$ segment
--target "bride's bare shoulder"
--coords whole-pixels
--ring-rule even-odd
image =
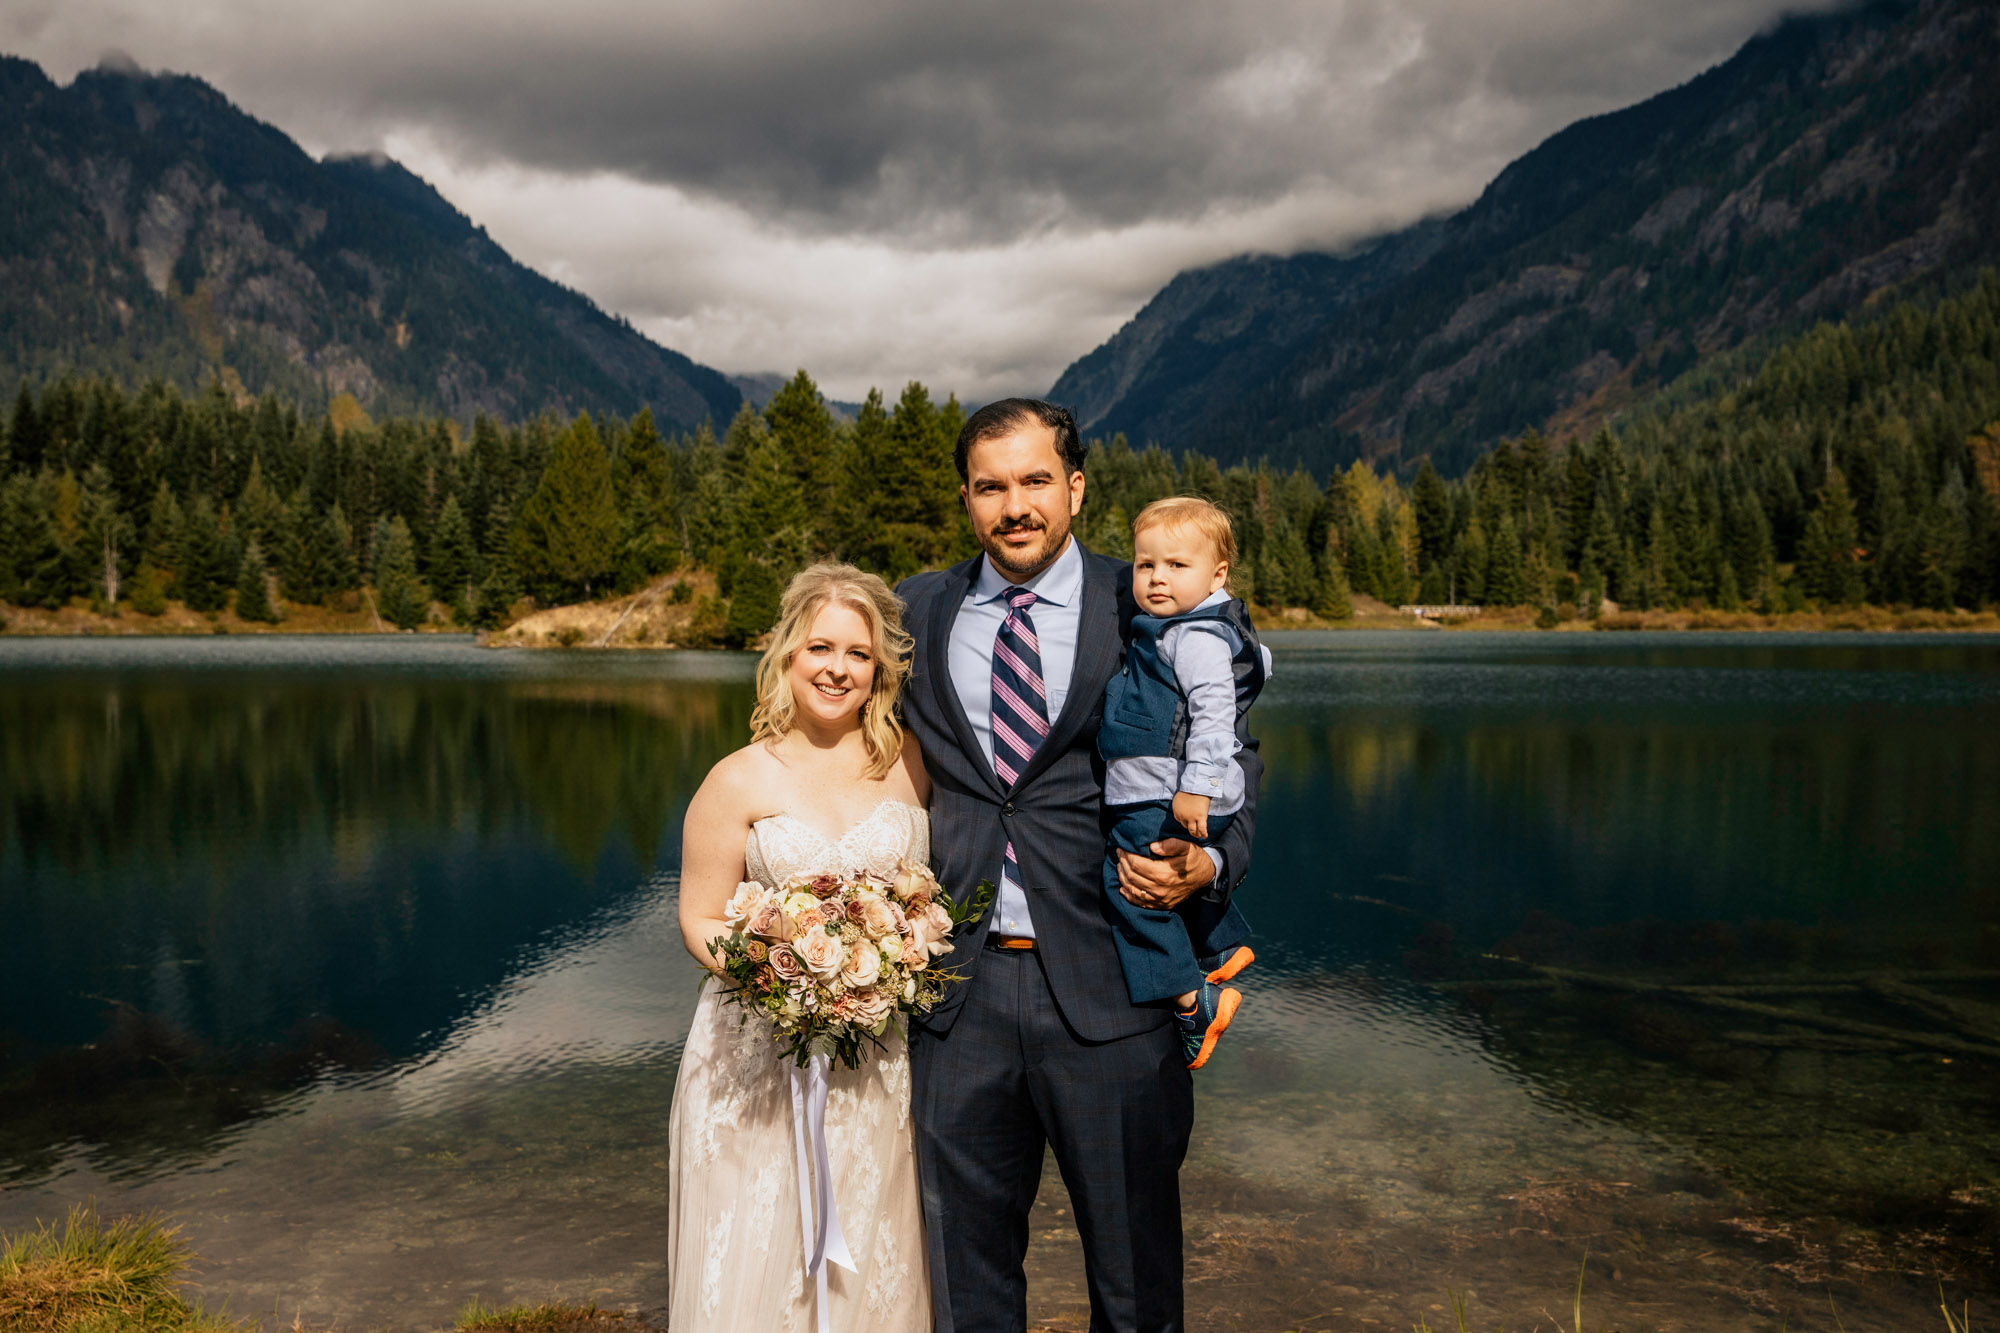
[[[753,742],[718,761],[710,770],[690,803],[689,818],[707,821],[748,823],[752,809],[768,803],[770,793],[782,776],[782,765],[762,742]]]

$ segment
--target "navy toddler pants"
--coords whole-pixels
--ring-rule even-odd
[[[1154,1003],[1198,989],[1220,955],[1245,941],[1249,926],[1233,903],[1217,904],[1197,895],[1172,910],[1141,907],[1125,897],[1119,885],[1116,848],[1151,857],[1150,844],[1169,837],[1198,841],[1173,818],[1168,800],[1110,807],[1113,823],[1103,865],[1102,884],[1129,993],[1134,1004]],[[1210,842],[1221,835],[1232,816],[1209,816]]]

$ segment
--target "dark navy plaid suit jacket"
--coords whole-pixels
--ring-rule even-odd
[[[1129,563],[1086,551],[1076,659],[1063,709],[1036,754],[1010,789],[994,774],[957,696],[948,667],[950,630],[978,571],[980,558],[906,580],[897,587],[915,643],[913,670],[903,697],[904,720],[922,747],[933,786],[930,816],[933,868],[948,891],[961,898],[983,880],[998,881],[1005,841],[1012,836],[1051,991],[1068,1024],[1087,1041],[1109,1041],[1170,1023],[1165,1007],[1135,1007],[1128,996],[1102,897],[1100,874],[1107,828],[1102,797],[1104,768],[1095,748],[1105,686],[1119,667],[1134,610]],[[1262,763],[1246,730],[1242,731],[1246,804],[1219,840],[1227,877],[1205,891],[1220,900],[1233,893],[1249,870]],[[980,965],[991,912],[944,961],[968,979]],[[949,1031],[960,994],[954,990],[924,1021],[932,1031]]]

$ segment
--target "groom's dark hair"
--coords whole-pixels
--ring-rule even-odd
[[[983,405],[967,419],[959,434],[955,448],[955,465],[962,482],[969,481],[968,460],[970,449],[978,443],[1012,434],[1026,424],[1037,423],[1054,431],[1056,447],[1068,473],[1084,471],[1086,454],[1074,417],[1068,409],[1040,399],[1015,396]]]

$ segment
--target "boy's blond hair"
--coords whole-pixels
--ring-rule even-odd
[[[1220,562],[1233,568],[1236,563],[1236,548],[1231,521],[1226,512],[1208,500],[1193,496],[1178,496],[1155,501],[1144,507],[1133,520],[1132,531],[1135,538],[1143,531],[1158,526],[1168,526],[1178,529],[1191,529],[1211,544]]]

